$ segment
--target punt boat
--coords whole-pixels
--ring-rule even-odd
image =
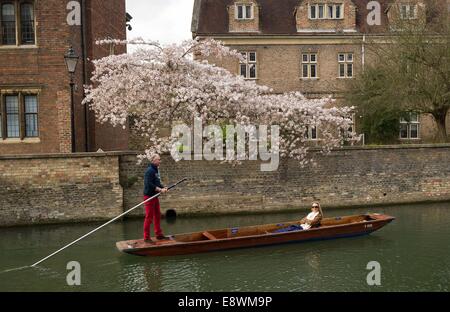
[[[243,248],[309,241],[316,240],[324,240],[365,235],[378,230],[393,221],[394,217],[382,214],[365,214],[339,217],[325,218],[321,221],[320,226],[306,230],[298,230],[283,232],[279,231],[285,229],[293,225],[298,225],[299,221],[284,222],[271,224],[210,230],[189,233],[173,235],[166,240],[151,241],[147,243],[142,240],[132,240],[117,242],[116,245],[119,251],[129,254],[144,256],[169,256],[189,254]]]

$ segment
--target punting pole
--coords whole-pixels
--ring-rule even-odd
[[[78,242],[94,233],[104,227],[110,224],[124,216],[142,205],[151,200],[160,196],[161,194],[162,193],[158,193],[139,204],[130,209],[114,218],[93,230],[74,241],[58,250],[48,256],[30,266],[34,267],[48,259],[59,253],[65,249],[73,245]],[[179,184],[187,180],[187,178],[185,178],[167,188],[171,189],[175,187]]]

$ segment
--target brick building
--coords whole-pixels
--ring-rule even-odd
[[[381,0],[369,2],[365,0],[202,0],[195,0],[192,24],[193,38],[213,38],[221,41],[228,46],[246,54],[246,62],[242,63],[231,59],[213,60],[215,64],[263,85],[271,86],[276,92],[299,91],[309,97],[314,98],[332,95],[337,99],[341,98],[349,81],[358,75],[373,57],[367,47],[367,41],[382,40],[390,33],[391,22],[397,18],[423,20],[424,0]],[[399,138],[403,142],[424,142],[433,140],[437,126],[430,115],[412,116],[410,123],[405,121],[400,126]],[[443,13],[450,9],[450,0],[438,0],[442,5]],[[379,20],[371,14],[374,10],[380,11]],[[312,140],[317,139],[317,131],[310,135]],[[450,123],[450,113],[448,117]]]
[[[125,0],[82,0],[78,1],[54,0],[0,0],[0,154],[59,153],[70,153],[72,149],[71,105],[70,96],[70,77],[63,57],[71,45],[80,57],[75,75],[74,109],[75,131],[75,152],[103,150],[123,150],[128,148],[128,131],[97,123],[94,114],[81,104],[83,97],[83,85],[89,83],[93,65],[88,61],[115,53],[126,53],[126,47],[107,47],[95,45],[95,40],[109,38],[126,39],[126,21]],[[73,13],[71,23],[68,22],[68,13]]]

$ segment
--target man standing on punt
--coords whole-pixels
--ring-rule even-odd
[[[152,156],[150,165],[149,166],[145,173],[144,180],[144,201],[155,195],[159,193],[163,194],[168,192],[168,189],[164,187],[161,183],[160,179],[159,168],[161,161],[160,156],[156,154]],[[159,198],[157,197],[145,203],[145,208],[146,214],[144,224],[144,240],[147,244],[152,242],[150,235],[150,228],[152,221],[154,224],[154,229],[157,240],[163,240],[168,238],[163,235],[163,233],[160,225],[161,215]]]

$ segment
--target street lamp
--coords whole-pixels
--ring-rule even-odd
[[[70,78],[71,101],[71,125],[72,133],[71,135],[72,153],[76,152],[75,151],[75,124],[74,113],[75,109],[74,104],[74,87],[75,85],[74,80],[74,76],[79,58],[79,56],[77,55],[72,47],[70,47],[64,57],[68,72],[69,72]]]

